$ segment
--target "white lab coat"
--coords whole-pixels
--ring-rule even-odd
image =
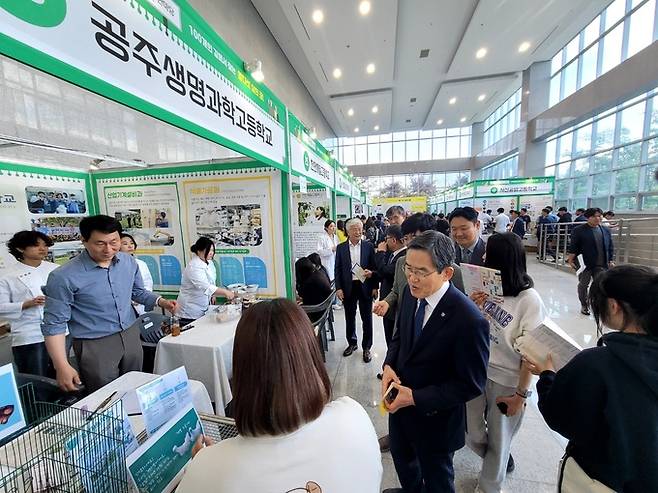
[[[336,258],[335,251],[331,249],[337,247],[338,243],[338,238],[335,234],[331,236],[325,231],[321,233],[321,234],[316,247],[317,253],[320,255],[322,264],[328,272],[330,280],[334,280],[335,258]]]
[[[209,307],[212,297],[217,289],[216,282],[217,275],[214,263],[211,261],[206,264],[202,259],[195,255],[190,261],[183,272],[181,286],[177,300],[178,306],[177,314],[180,318],[191,319],[197,319],[205,315]]]
[[[134,258],[139,268],[143,283],[145,289],[152,292],[153,290],[153,281],[152,276],[148,267],[146,263],[140,259]],[[145,313],[145,309],[144,305],[137,304],[133,306],[138,315]]]
[[[12,346],[18,346],[43,342],[44,340],[41,330],[41,325],[44,310],[43,305],[23,310],[22,306],[23,302],[43,295],[41,287],[45,285],[49,274],[60,266],[50,262],[44,261],[36,268],[19,262],[9,267],[0,279],[0,318],[9,320],[11,324]]]

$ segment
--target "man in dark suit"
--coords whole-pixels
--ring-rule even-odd
[[[391,292],[394,280],[396,267],[396,261],[403,256],[405,251],[401,227],[397,225],[390,225],[386,231],[386,241],[381,243],[378,247],[376,252],[375,259],[380,285],[379,297],[381,301]],[[395,323],[395,312],[392,311],[384,316],[383,320],[385,340],[388,346],[392,337]]]
[[[383,396],[391,383],[398,393],[392,401],[385,399],[389,413],[389,430],[392,456],[402,489],[391,489],[384,492],[425,493],[441,493],[454,492],[453,454],[465,444],[465,403],[481,394],[485,385],[489,352],[489,325],[476,306],[449,282],[453,272],[454,247],[446,236],[434,231],[427,231],[413,239],[408,246],[405,264],[408,286],[403,293],[397,321],[397,329],[389,346],[384,365],[382,388]]]
[[[614,266],[613,260],[614,248],[609,228],[601,226],[603,211],[599,208],[588,208],[583,215],[588,220],[585,224],[575,227],[571,234],[571,242],[569,246],[569,252],[568,263],[573,269],[577,269],[576,260],[578,256],[582,254],[585,266],[585,270],[578,276],[578,295],[581,306],[581,314],[590,315],[587,297],[589,285],[594,278],[607,269]]]
[[[486,244],[479,235],[480,229],[480,222],[478,219],[478,213],[473,207],[459,207],[453,210],[449,217],[450,228],[452,236],[455,241],[455,262],[458,266],[462,263],[466,263],[480,266],[484,266],[484,256],[486,248]]]
[[[378,286],[376,273],[375,252],[372,244],[366,241],[362,241],[363,225],[359,219],[350,219],[346,225],[348,240],[338,245],[336,250],[335,279],[336,295],[343,302],[346,322],[346,334],[348,345],[342,356],[349,356],[357,349],[356,320],[356,311],[358,303],[363,330],[363,360],[367,363],[371,362],[372,330],[372,304],[378,293]]]

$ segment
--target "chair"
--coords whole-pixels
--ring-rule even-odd
[[[152,373],[154,369],[155,352],[158,341],[164,337],[165,335],[161,327],[163,322],[169,321],[169,317],[157,312],[147,312],[139,316],[134,323],[133,328],[136,324],[139,328],[142,344],[144,356],[143,358],[142,371],[148,373]]]
[[[326,361],[325,351],[328,351],[327,330],[327,322],[330,315],[333,311],[332,307],[335,296],[335,291],[334,288],[328,297],[321,303],[316,305],[301,305],[301,307],[307,314],[322,313],[322,316],[316,321],[312,325],[318,329],[318,338],[320,346],[322,350],[323,358]]]

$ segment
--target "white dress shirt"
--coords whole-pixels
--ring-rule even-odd
[[[510,224],[510,219],[505,213],[501,213],[496,216],[495,221],[495,231],[498,233],[503,233],[507,232],[508,225]]]
[[[441,288],[429,296],[425,298],[428,304],[425,308],[424,316],[423,321],[423,329],[431,316],[434,310],[442,298],[450,287],[450,281],[445,281]],[[420,304],[420,299],[417,302],[417,310]]]
[[[216,285],[216,270],[213,260],[206,263],[200,258],[195,255],[188,264],[183,273],[181,286],[177,300],[178,306],[177,314],[180,318],[191,319],[197,319],[203,316],[207,311],[210,304],[211,298],[218,288]]]
[[[348,243],[350,252],[351,267],[352,273],[352,280],[358,280],[357,276],[354,273],[354,266],[358,264],[360,267],[361,257],[361,247],[362,239],[355,245],[348,239]]]

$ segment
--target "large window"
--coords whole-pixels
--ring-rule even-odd
[[[334,151],[334,156],[338,161],[347,166],[396,162],[424,161],[451,158],[458,158],[471,157],[471,127],[452,128],[422,131],[412,131],[353,137],[346,137],[324,140],[323,145],[328,149]]]
[[[584,29],[553,57],[551,65],[550,100],[551,106],[562,100],[646,47],[655,40],[656,26],[656,0],[614,0]]]
[[[363,190],[367,192],[369,197],[393,197],[423,195],[428,197],[442,192],[447,188],[464,184],[470,181],[471,176],[470,171],[456,171],[454,172],[440,172],[417,174],[409,174],[378,176],[371,176],[366,178],[360,179],[360,184]]]
[[[521,87],[504,102],[504,103],[491,113],[484,123],[484,149],[488,148],[510,133],[520,127]]]
[[[513,178],[518,176],[518,153],[515,153],[514,155],[507,157],[487,166],[481,170],[480,178],[485,180]]]
[[[621,211],[647,211],[654,212],[658,210],[658,182],[653,178],[658,164],[658,87],[640,97],[634,98],[558,134],[546,142],[545,174],[556,178],[556,203],[572,208],[590,206]]]

